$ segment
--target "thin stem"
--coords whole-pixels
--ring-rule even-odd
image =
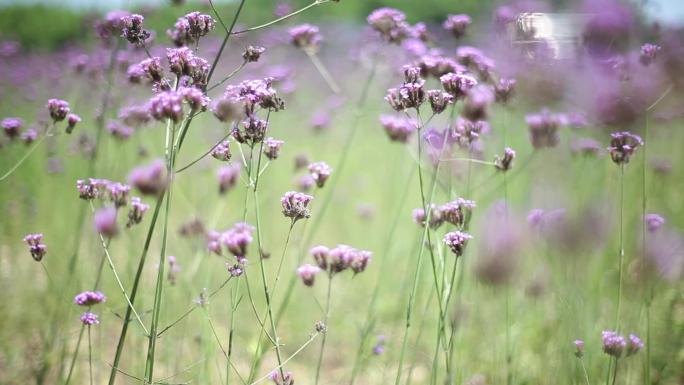
[[[231,24],[223,40],[216,56],[209,71],[207,79],[207,84],[212,77],[215,70],[227,43],[231,35],[240,14],[246,1],[247,0],[241,0],[237,10],[234,16]]]
[[[291,13],[264,24],[249,28],[244,30],[233,32],[232,35],[236,35],[265,28],[272,25],[289,18],[297,15],[315,6],[325,3],[329,2],[331,0],[315,0],[314,2],[302,8]]]
[[[510,319],[510,289],[507,285],[505,296],[505,308],[506,330],[506,338],[505,342],[506,358],[506,370],[507,374],[506,381],[507,385],[512,385],[512,367],[511,369],[512,359],[511,343],[510,330],[511,326]]]
[[[217,83],[208,88],[207,89],[207,93],[212,90],[218,87],[230,79],[234,76],[247,65],[248,62],[245,60],[235,69],[220,81]]]
[[[328,284],[326,300],[326,305],[324,319],[323,323],[327,329],[328,326],[330,311],[332,284],[333,274],[331,269],[328,278]],[[323,334],[322,340],[317,363],[314,385],[318,385],[318,383],[320,376],[320,370],[322,363],[324,350],[327,338],[328,329]]]
[[[247,383],[243,377],[240,374],[236,366],[232,362],[228,354],[221,343],[220,339],[216,331],[212,321],[206,309],[204,309],[211,330],[220,349],[227,360],[228,364],[235,372],[242,383],[246,385]]]
[[[227,356],[228,362],[232,367],[232,359],[234,331],[234,323],[235,315],[239,301],[239,296],[240,280],[236,280],[235,288],[231,302],[231,312],[229,324],[229,334],[228,351]],[[226,376],[226,385],[230,385],[230,368],[225,368],[227,369]]]
[[[589,379],[588,373],[585,365],[583,359],[580,358],[579,361],[580,359],[581,368],[582,368],[586,384],[587,385],[591,385]]]
[[[267,374],[251,383],[250,385],[256,385],[264,380],[268,379],[272,372],[279,369],[286,364],[296,356],[307,347],[310,343],[314,341],[319,334],[317,331],[316,333],[312,334],[308,340],[296,351],[289,357],[283,361],[283,363],[277,367]]]
[[[464,161],[470,163],[480,164],[490,166],[495,166],[495,162],[489,162],[471,158],[444,158],[446,159],[442,159],[442,161]]]
[[[338,94],[341,92],[340,88],[330,73],[327,68],[321,61],[315,51],[308,49],[304,49],[305,52],[317,70],[333,93]]]
[[[212,10],[216,16],[219,22],[223,28],[227,35],[230,35],[230,32],[226,26],[219,13],[216,9],[214,5],[212,0],[209,0],[209,4]]]
[[[48,136],[50,136],[55,126],[54,122],[50,128],[22,157],[17,161],[13,167],[9,169],[6,173],[0,176],[0,181],[4,180],[14,173],[23,163],[26,159],[27,160],[30,156],[40,145]]]
[[[90,385],[93,385],[93,381],[92,360],[92,353],[91,332],[91,326],[89,325],[87,326],[88,334],[88,351],[89,371],[89,375]]]
[[[618,369],[618,365],[619,361],[616,357],[615,362],[615,363],[613,371],[613,376],[612,385],[615,385],[617,377]]]
[[[227,134],[202,155],[181,168],[176,170],[176,173],[179,173],[189,168],[206,157],[207,156],[219,145],[228,138],[231,134],[230,132]]]
[[[615,318],[615,328],[616,332],[619,332],[620,326],[620,315],[622,296],[623,267],[624,251],[623,245],[624,221],[624,164],[620,164],[620,202],[619,227],[619,251],[618,255],[619,261],[619,277],[617,297],[617,304]]]

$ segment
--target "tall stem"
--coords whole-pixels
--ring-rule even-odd
[[[325,327],[328,328],[329,317],[330,313],[330,305],[331,299],[332,283],[333,275],[331,270],[328,277],[328,282],[324,320]],[[318,385],[318,383],[320,376],[320,369],[322,364],[324,351],[328,333],[329,330],[326,330],[323,334],[317,364],[314,385]]]
[[[647,178],[647,150],[649,142],[648,136],[649,128],[649,112],[648,109],[645,113],[645,124],[643,145],[642,152],[642,258],[646,256],[647,246],[646,224],[645,222],[647,206],[647,194],[646,190]],[[645,383],[646,385],[650,384],[651,355],[650,348],[651,343],[650,336],[650,320],[651,302],[653,297],[651,288],[647,294],[646,305],[646,320],[647,338],[645,372]]]
[[[620,192],[619,235],[619,249],[618,258],[619,268],[617,300],[617,304],[615,318],[615,329],[619,334],[620,328],[620,316],[622,297],[623,273],[624,245],[623,246],[624,220],[624,164],[620,163]]]

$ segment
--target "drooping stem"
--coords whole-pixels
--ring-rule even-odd
[[[7,172],[0,177],[0,182],[6,179],[14,173],[30,156],[40,145],[45,139],[51,135],[56,123],[53,123],[51,126],[40,139],[33,144],[33,145]]]
[[[300,9],[281,17],[264,24],[259,25],[254,27],[248,28],[244,30],[233,32],[232,35],[236,35],[261,29],[265,28],[287,19],[297,15],[315,6],[325,3],[329,2],[331,0],[314,0],[312,3]]]
[[[320,376],[320,369],[322,364],[324,351],[328,333],[329,331],[328,326],[330,310],[333,274],[330,270],[328,278],[328,283],[326,299],[326,304],[323,324],[324,323],[326,330],[323,334],[317,364],[314,385],[318,385],[319,380]]]

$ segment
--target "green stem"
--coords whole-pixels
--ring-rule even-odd
[[[264,24],[249,28],[244,30],[233,32],[232,35],[236,35],[265,28],[284,20],[297,15],[317,5],[329,2],[331,0],[314,0],[314,2],[302,8],[291,13]]]
[[[623,275],[623,270],[624,248],[623,242],[624,224],[624,164],[620,164],[620,195],[619,234],[619,251],[618,256],[619,262],[619,277],[617,297],[617,304],[615,318],[615,331],[619,333],[620,329],[620,316],[622,297]]]
[[[327,329],[328,326],[330,311],[332,284],[333,274],[331,269],[328,278],[328,283],[326,299],[326,305],[324,319],[323,323]],[[329,330],[326,330],[323,334],[317,364],[314,385],[318,385],[319,380],[320,376],[320,369],[322,364],[325,345],[326,344],[327,336]]]
[[[588,373],[585,365],[582,359],[580,357],[580,362],[583,372],[586,384],[587,385],[591,385],[589,379]]]
[[[314,50],[304,49],[307,55],[319,73],[333,93],[340,94],[341,92],[339,85],[336,82],[333,77],[327,69],[327,67],[323,64],[318,56]]]

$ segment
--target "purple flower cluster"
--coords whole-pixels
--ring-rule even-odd
[[[250,80],[244,81],[238,85],[230,85],[226,87],[226,91],[224,97],[234,103],[242,103],[244,107],[245,115],[250,116],[254,115],[256,106],[274,111],[278,111],[284,108],[284,102],[278,96],[276,90],[272,87],[274,79],[269,77],[262,79]]]
[[[49,99],[47,103],[47,108],[51,118],[55,122],[59,122],[64,120],[67,116],[70,111],[69,103],[63,100],[57,99]]]
[[[280,153],[284,141],[275,139],[271,137],[264,139],[264,154],[269,160],[273,160],[277,159]]]
[[[210,231],[207,236],[208,237],[207,248],[218,255],[224,255],[224,248],[237,259],[239,264],[244,265],[248,247],[253,241],[252,234],[256,228],[243,222],[239,222],[229,229],[223,232]]]
[[[494,161],[495,166],[498,170],[506,172],[512,168],[513,162],[516,156],[516,152],[509,147],[505,147],[503,156],[496,155]]]
[[[315,182],[318,188],[322,188],[330,176],[333,170],[327,163],[323,162],[314,162],[316,163],[311,163],[308,167],[309,172],[311,176]]]
[[[555,147],[559,141],[559,137],[557,131],[563,121],[561,116],[557,114],[554,114],[545,109],[540,112],[541,113],[528,115],[526,119],[529,128],[530,140],[534,148],[538,149],[546,147]]]
[[[146,165],[133,169],[129,175],[129,183],[138,189],[142,194],[149,195],[158,195],[165,191],[168,184],[168,178],[166,172],[166,168],[163,161],[159,159],[157,159]]]
[[[81,322],[85,325],[90,326],[99,324],[99,319],[97,315],[91,312],[87,311],[88,312],[83,313],[80,318]]]
[[[290,28],[288,32],[291,44],[302,49],[315,51],[319,46],[322,39],[319,28],[309,24],[304,24]]]
[[[283,378],[280,376],[277,370],[272,372],[269,376],[269,379],[274,382],[275,385],[294,385],[294,379],[292,373],[288,372],[285,373]]]
[[[3,130],[5,134],[8,138],[13,139],[17,137],[20,133],[20,132],[23,127],[24,123],[22,119],[18,118],[11,117],[3,119],[1,123],[0,121],[0,126]]]
[[[462,14],[456,15],[448,15],[447,20],[443,24],[443,28],[452,33],[454,37],[459,38],[465,35],[466,29],[471,23],[471,19],[468,15]]]
[[[47,250],[47,246],[42,243],[43,237],[43,233],[36,233],[34,234],[29,234],[24,237],[23,240],[29,246],[29,250],[32,257],[35,261],[40,262],[46,254]]]
[[[321,270],[319,267],[311,264],[305,264],[297,268],[297,275],[302,279],[303,283],[307,286],[313,286],[315,277]]]
[[[516,79],[506,78],[501,78],[495,85],[495,100],[499,103],[506,104],[514,94],[516,85],[517,83]]]
[[[132,83],[138,83],[144,79],[148,80],[151,84],[161,84],[164,80],[164,70],[161,64],[161,58],[154,56],[156,57],[147,58],[136,64],[130,65],[127,70],[127,74],[128,80]]]
[[[309,287],[313,284],[313,276],[319,272],[324,271],[328,273],[331,278],[333,275],[349,269],[353,271],[354,275],[358,274],[364,271],[371,260],[372,254],[370,251],[360,250],[347,245],[340,245],[331,249],[325,246],[315,246],[309,251],[315,261],[316,265],[303,265],[298,270],[298,274]]]
[[[150,36],[150,32],[144,29],[143,26],[144,16],[137,14],[132,14],[121,17],[121,35],[132,44],[139,46],[144,46],[145,42]]]
[[[665,224],[665,220],[662,216],[653,213],[649,213],[644,216],[644,220],[647,230],[652,233],[655,232],[661,228]]]
[[[202,37],[206,35],[215,28],[215,20],[210,16],[196,11],[187,14],[179,18],[174,25],[173,29],[167,30],[167,34],[176,46],[180,47],[194,43],[195,43]]]
[[[230,143],[228,140],[224,140],[216,145],[211,152],[212,157],[221,161],[226,162],[230,160],[232,156],[230,149]]]
[[[640,136],[627,132],[616,132],[611,134],[611,140],[610,145],[607,149],[610,154],[613,161],[617,164],[625,164],[629,162],[630,158],[638,148],[644,144]]]
[[[142,202],[139,197],[131,197],[131,207],[128,213],[128,221],[126,225],[129,228],[136,224],[139,224],[142,220],[146,211],[149,210],[150,206]]]
[[[645,43],[640,49],[640,55],[639,60],[644,66],[648,66],[654,62],[658,54],[661,50],[661,47],[657,45],[649,43]]]
[[[312,196],[303,193],[292,191],[290,191],[285,193],[281,199],[282,211],[283,215],[290,218],[294,221],[310,217],[311,214],[308,206],[313,199]]]
[[[635,354],[644,347],[643,343],[635,334],[630,334],[628,340],[614,331],[607,330],[602,332],[602,340],[603,352],[616,358],[621,358],[623,354],[627,357]]]
[[[439,79],[440,77],[449,73],[462,73],[466,71],[466,68],[450,57],[436,54],[428,54],[420,57],[418,64],[421,69],[422,73],[433,77]]]
[[[368,15],[367,21],[373,29],[379,33],[383,39],[391,43],[401,43],[404,39],[414,36],[414,32],[410,25],[406,21],[406,15],[402,12],[396,9],[384,7],[375,10]]]
[[[74,303],[80,306],[85,306],[89,307],[106,301],[106,298],[104,294],[98,291],[86,291],[82,292],[75,296]]]
[[[239,163],[232,163],[232,164],[222,167],[217,170],[217,176],[219,183],[219,193],[224,194],[233,189],[236,185],[239,180],[240,172],[241,168]]]
[[[454,231],[445,234],[443,241],[457,257],[462,255],[467,243],[473,237],[469,234],[464,232],[458,231]]]
[[[466,74],[450,72],[441,76],[440,81],[444,90],[452,96],[456,100],[462,100],[470,90],[478,84],[477,80],[473,77]]]
[[[96,231],[100,234],[106,237],[113,237],[118,234],[117,217],[118,210],[113,207],[103,207],[95,212],[94,219],[94,226]]]
[[[245,50],[242,56],[246,63],[247,62],[258,62],[261,56],[266,50],[264,47],[258,46],[253,46],[249,45]]]
[[[391,141],[402,143],[407,143],[410,137],[417,129],[416,123],[404,117],[399,117],[392,115],[380,115],[380,122]]]
[[[182,47],[178,48],[167,48],[167,58],[171,72],[175,74],[179,78],[183,76],[189,77],[192,81],[194,85],[200,88],[206,86],[210,65],[207,60],[195,55],[193,51],[187,47]]]
[[[115,36],[119,36],[124,28],[123,18],[131,15],[129,12],[117,10],[107,13],[103,19],[100,19],[95,22],[94,27],[99,38],[104,42],[108,42]]]

